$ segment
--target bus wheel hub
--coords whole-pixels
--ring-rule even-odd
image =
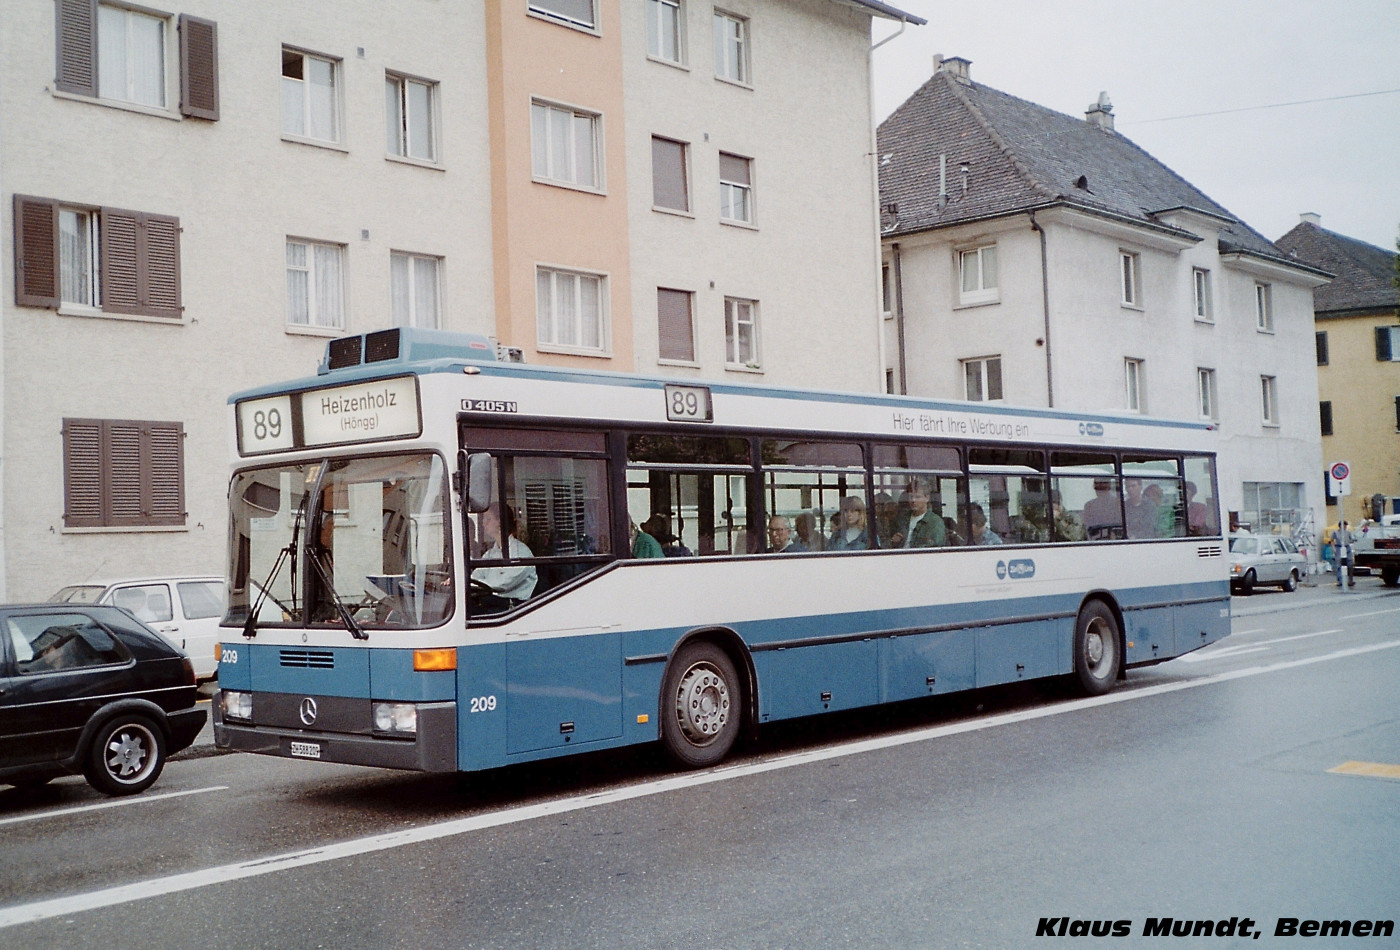
[[[714,668],[704,664],[691,668],[682,679],[677,692],[676,709],[677,719],[687,738],[694,743],[703,744],[713,740],[722,730],[729,718],[730,702],[728,686]]]

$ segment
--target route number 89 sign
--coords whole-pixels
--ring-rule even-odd
[[[710,389],[704,386],[669,385],[665,385],[666,417],[669,421],[698,422],[713,422],[713,415]]]

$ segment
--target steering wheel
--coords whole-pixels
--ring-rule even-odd
[[[489,596],[498,594],[496,589],[485,583],[476,579],[469,579],[469,589],[471,594],[478,596]]]

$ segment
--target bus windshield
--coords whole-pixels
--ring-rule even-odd
[[[425,453],[324,460],[238,472],[231,484],[230,598],[225,623],[242,624],[259,601],[257,626],[341,626],[347,614],[363,630],[426,627],[442,623],[452,612],[452,569],[445,468],[440,456]]]

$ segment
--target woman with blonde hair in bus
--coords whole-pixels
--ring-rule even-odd
[[[827,550],[863,550],[868,548],[868,529],[865,503],[858,495],[848,495],[841,499],[837,514],[833,518],[833,527]]]

